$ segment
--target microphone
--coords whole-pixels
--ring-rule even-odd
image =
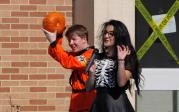
[[[95,60],[97,53],[98,55],[99,50],[95,48],[90,58],[90,59],[87,64],[85,71],[85,73],[88,73],[90,68],[92,65],[94,61],[94,58]]]

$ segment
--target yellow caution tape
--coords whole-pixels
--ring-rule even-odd
[[[153,30],[153,32],[149,37],[144,43],[141,47],[137,52],[137,55],[139,59],[140,60],[152,45],[155,41],[158,37],[159,38],[164,46],[170,54],[173,57],[177,64],[179,64],[179,60],[171,46],[164,34],[163,35],[162,31],[167,25],[170,20],[175,14],[178,11],[179,7],[179,0],[176,0],[175,2],[169,10],[166,15],[159,24],[158,26],[155,21],[145,7],[142,3],[141,0],[136,0],[135,2],[136,6],[139,11],[143,16],[147,22],[151,27]]]

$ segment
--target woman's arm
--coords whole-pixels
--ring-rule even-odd
[[[131,72],[125,69],[125,61],[123,60],[119,60],[118,63],[118,67],[117,76],[118,86],[121,87],[125,86],[128,81],[128,79],[129,81],[132,75]]]
[[[125,86],[128,81],[128,79],[129,81],[132,75],[132,73],[128,70],[125,69],[125,60],[126,56],[130,54],[130,50],[129,50],[128,46],[121,45],[123,46],[117,46],[118,56],[118,61],[117,76],[117,80],[119,87]]]

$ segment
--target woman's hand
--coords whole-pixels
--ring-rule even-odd
[[[128,46],[120,45],[122,46],[117,45],[117,51],[118,59],[123,60],[124,60],[126,56],[130,54],[130,51]]]
[[[125,69],[125,60],[126,56],[130,54],[131,51],[130,51],[128,46],[120,45],[122,46],[117,46],[117,50],[118,54],[117,52],[118,58],[118,72],[117,79],[119,87],[121,87],[125,86],[128,81],[129,79],[130,81],[131,73],[131,72]]]

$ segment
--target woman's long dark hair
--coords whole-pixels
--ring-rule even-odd
[[[138,60],[136,52],[131,42],[130,36],[126,26],[120,21],[116,20],[111,20],[109,21],[104,23],[102,28],[102,32],[100,36],[101,37],[103,37],[103,35],[105,31],[107,26],[112,25],[114,28],[114,34],[116,41],[115,45],[124,45],[129,47],[130,51],[130,55],[127,55],[125,59],[125,63],[126,69],[130,70],[132,72],[132,76],[135,82],[137,90],[137,93],[140,94],[140,90],[139,86],[141,79],[140,74],[141,76],[141,68],[139,64],[139,60]]]

